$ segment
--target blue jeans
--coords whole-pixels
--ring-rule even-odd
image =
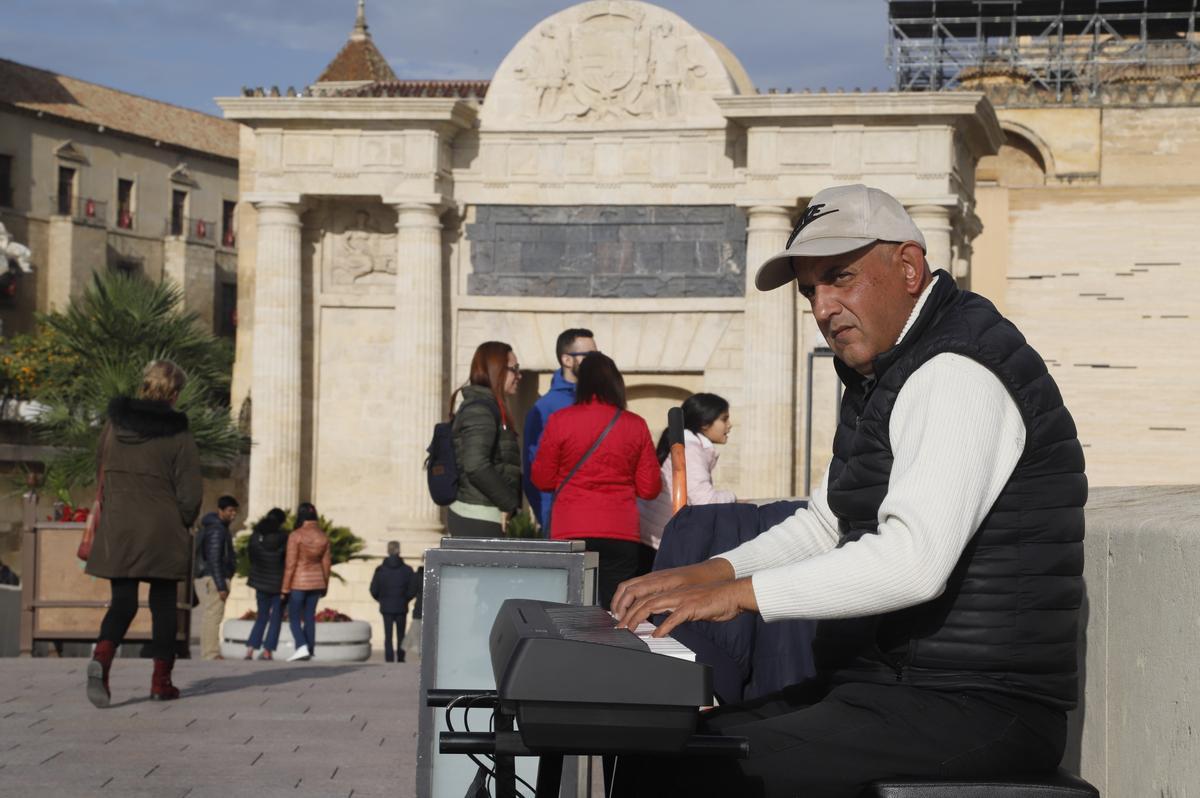
[[[257,616],[247,643],[248,647],[252,649],[263,648],[267,651],[273,652],[277,648],[282,619],[281,598],[280,594],[256,590],[257,606]],[[266,642],[263,646],[263,635],[266,629]]]
[[[320,591],[292,590],[289,595],[288,606],[290,628],[293,636],[296,650],[306,645],[311,653],[315,648],[315,609],[320,596]]]

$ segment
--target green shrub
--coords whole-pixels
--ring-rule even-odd
[[[233,353],[230,344],[211,335],[194,314],[182,311],[183,292],[170,281],[157,282],[113,272],[94,274],[92,285],[63,312],[39,316],[40,330],[34,339],[12,341],[0,363],[26,376],[5,387],[18,397],[35,399],[44,406],[36,421],[40,438],[60,451],[48,464],[47,482],[63,489],[87,486],[94,481],[96,448],[109,403],[116,396],[137,394],[144,366],[154,359],[169,359],[184,368],[189,380],[176,405],[187,417],[202,458],[208,463],[227,463],[248,450],[249,440],[237,430],[228,406]]]
[[[534,522],[531,511],[526,507],[509,519],[506,529],[506,536],[510,538],[541,538],[541,532],[537,528]]]

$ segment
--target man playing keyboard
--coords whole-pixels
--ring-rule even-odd
[[[949,273],[929,271],[923,237],[899,201],[877,189],[843,185],[815,195],[783,251],[759,268],[755,286],[764,292],[795,282],[836,357],[835,366],[845,386],[829,469],[807,508],[732,551],[695,565],[652,573],[621,584],[612,604],[621,626],[633,628],[653,614],[669,613],[654,634],[661,636],[687,620],[725,621],[743,612],[759,612],[768,621],[790,618],[819,619],[815,651],[819,677],[747,705],[725,706],[704,715],[699,731],[749,738],[749,759],[620,758],[613,795],[855,797],[864,785],[886,777],[986,778],[1054,770],[1061,759],[1066,739],[1066,712],[1077,703],[1076,639],[1081,599],[1086,477],[1075,426],[1042,359],[986,299],[958,289]]]

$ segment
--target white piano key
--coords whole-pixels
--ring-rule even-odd
[[[656,638],[651,636],[657,627],[649,622],[642,622],[634,631],[635,635],[647,645],[651,652],[693,662],[697,659],[695,653],[681,643],[670,637]]]

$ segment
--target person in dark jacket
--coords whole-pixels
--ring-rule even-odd
[[[403,645],[409,602],[415,597],[417,581],[412,568],[405,563],[399,554],[400,546],[398,541],[390,541],[387,545],[387,557],[375,570],[370,587],[370,594],[379,604],[384,624],[384,649],[386,662],[405,662]],[[395,647],[393,643],[393,631],[395,631]]]
[[[749,757],[735,760],[626,757],[620,763],[613,795],[858,796],[869,783],[894,777],[970,781],[1053,772],[1065,751],[1068,712],[1077,702],[1086,477],[1077,428],[1043,359],[987,299],[959,289],[952,274],[930,270],[923,235],[899,201],[879,189],[856,185],[826,189],[815,194],[783,250],[760,266],[754,284],[764,292],[795,283],[835,356],[834,367],[845,386],[829,468],[807,506],[749,541],[700,563],[656,572],[621,585],[613,603],[620,627],[629,628],[653,613],[667,613],[654,633],[662,637],[684,621],[728,621],[747,611],[768,620],[814,618],[817,677],[745,705],[725,705],[700,717],[697,732],[736,735],[749,741]],[[778,335],[779,331],[746,330],[747,340]]]
[[[639,416],[626,410],[624,379],[611,358],[597,352],[586,355],[579,369],[575,404],[551,416],[530,472],[533,482],[540,490],[559,491],[547,513],[551,539],[583,539],[588,550],[599,552],[599,593],[602,606],[608,608],[618,583],[649,570],[653,560],[652,552],[641,541],[637,499],[653,500],[662,488],[660,468],[646,422]],[[615,417],[615,422],[594,453],[567,479]]]
[[[167,701],[180,695],[171,681],[178,619],[178,583],[188,578],[191,550],[189,529],[199,513],[203,487],[198,451],[185,415],[173,408],[187,380],[181,367],[161,359],[146,366],[137,398],[118,397],[107,408],[108,421],[101,434],[98,459],[101,509],[86,570],[89,575],[110,580],[111,602],[102,622],[92,661],[87,666],[87,697],[97,708],[110,704],[109,675],[115,653],[138,610],[138,581],[148,581],[154,665],[150,698]]]
[[[462,403],[453,417],[452,431],[459,481],[456,499],[449,507],[447,529],[449,536],[470,537],[502,537],[508,517],[519,509],[521,500],[521,469],[519,444],[516,433],[511,427],[507,398],[515,394],[521,377],[520,366],[510,345],[490,340],[477,347],[470,366],[469,383],[461,389]],[[455,398],[451,395],[451,408]]]
[[[414,576],[414,601],[410,626],[405,636],[402,649],[407,656],[419,657],[421,653],[421,638],[422,630],[424,566],[418,568]]]
[[[283,527],[287,515],[280,508],[272,508],[254,527],[247,545],[250,567],[248,585],[256,591],[257,611],[255,622],[247,642],[247,649],[244,659],[253,659],[255,650],[262,648],[260,659],[271,660],[277,647],[282,618],[281,591],[286,554],[287,532]]]
[[[201,520],[201,528],[197,536],[197,553],[195,586],[201,607],[201,655],[203,659],[212,660],[224,659],[220,652],[220,628],[232,578],[236,571],[236,557],[229,528],[237,515],[240,505],[234,497],[226,495],[218,498],[218,511],[206,514]]]

